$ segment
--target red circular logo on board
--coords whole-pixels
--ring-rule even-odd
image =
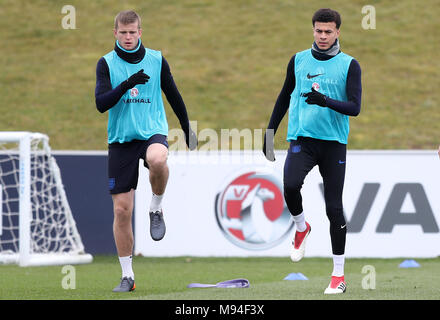
[[[274,246],[281,242],[293,227],[293,221],[284,200],[282,183],[274,174],[266,172],[249,171],[242,174],[232,176],[216,195],[215,208],[217,221],[219,226],[226,238],[236,245],[243,248],[253,250],[263,250]]]

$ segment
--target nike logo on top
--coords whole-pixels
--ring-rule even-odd
[[[307,76],[308,80],[309,79],[325,74],[323,73],[322,73],[314,75],[310,75],[310,73],[308,73]]]

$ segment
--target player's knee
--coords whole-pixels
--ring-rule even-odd
[[[167,163],[167,157],[163,155],[156,155],[158,156],[148,158],[147,161],[150,170],[160,170],[166,167]]]
[[[168,152],[166,148],[165,148],[161,145],[154,145],[149,147],[146,157],[146,160],[150,169],[159,169],[164,168],[167,164],[167,160]]]
[[[330,223],[331,224],[344,226],[346,222],[344,215],[342,206],[338,205],[327,205],[326,208],[326,213]]]
[[[168,150],[164,145],[158,144],[157,143],[149,146],[147,150],[146,157],[146,161],[150,169],[160,169],[166,167],[167,164]]]
[[[132,212],[130,211],[132,211],[130,206],[126,204],[117,204],[116,206],[115,204],[114,211],[115,219],[120,222],[126,222],[131,220]]]

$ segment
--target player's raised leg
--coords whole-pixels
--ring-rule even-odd
[[[311,231],[310,224],[306,222],[303,210],[302,201],[301,190],[306,176],[316,164],[316,160],[313,154],[313,149],[311,143],[306,141],[302,138],[297,141],[292,141],[289,148],[284,167],[284,196],[286,203],[295,223],[296,229],[294,238],[291,244],[290,253],[291,260],[294,262],[298,262],[304,257],[307,238]]]
[[[148,148],[146,152],[146,159],[149,169],[149,178],[152,190],[152,200],[151,200],[149,213],[150,219],[150,234],[153,240],[158,241],[164,237],[166,230],[161,202],[164,195],[169,175],[169,169],[167,164],[168,150],[166,146],[160,143],[153,143]]]

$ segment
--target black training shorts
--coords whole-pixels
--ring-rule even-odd
[[[148,165],[145,159],[148,146],[154,143],[159,143],[164,145],[168,148],[167,136],[159,134],[155,134],[147,140],[135,140],[124,143],[115,143],[109,144],[108,157],[108,173],[109,183],[108,185],[110,194],[115,194],[128,192],[132,189],[136,189],[138,181],[139,167],[139,159],[144,159],[144,166],[148,168]]]

